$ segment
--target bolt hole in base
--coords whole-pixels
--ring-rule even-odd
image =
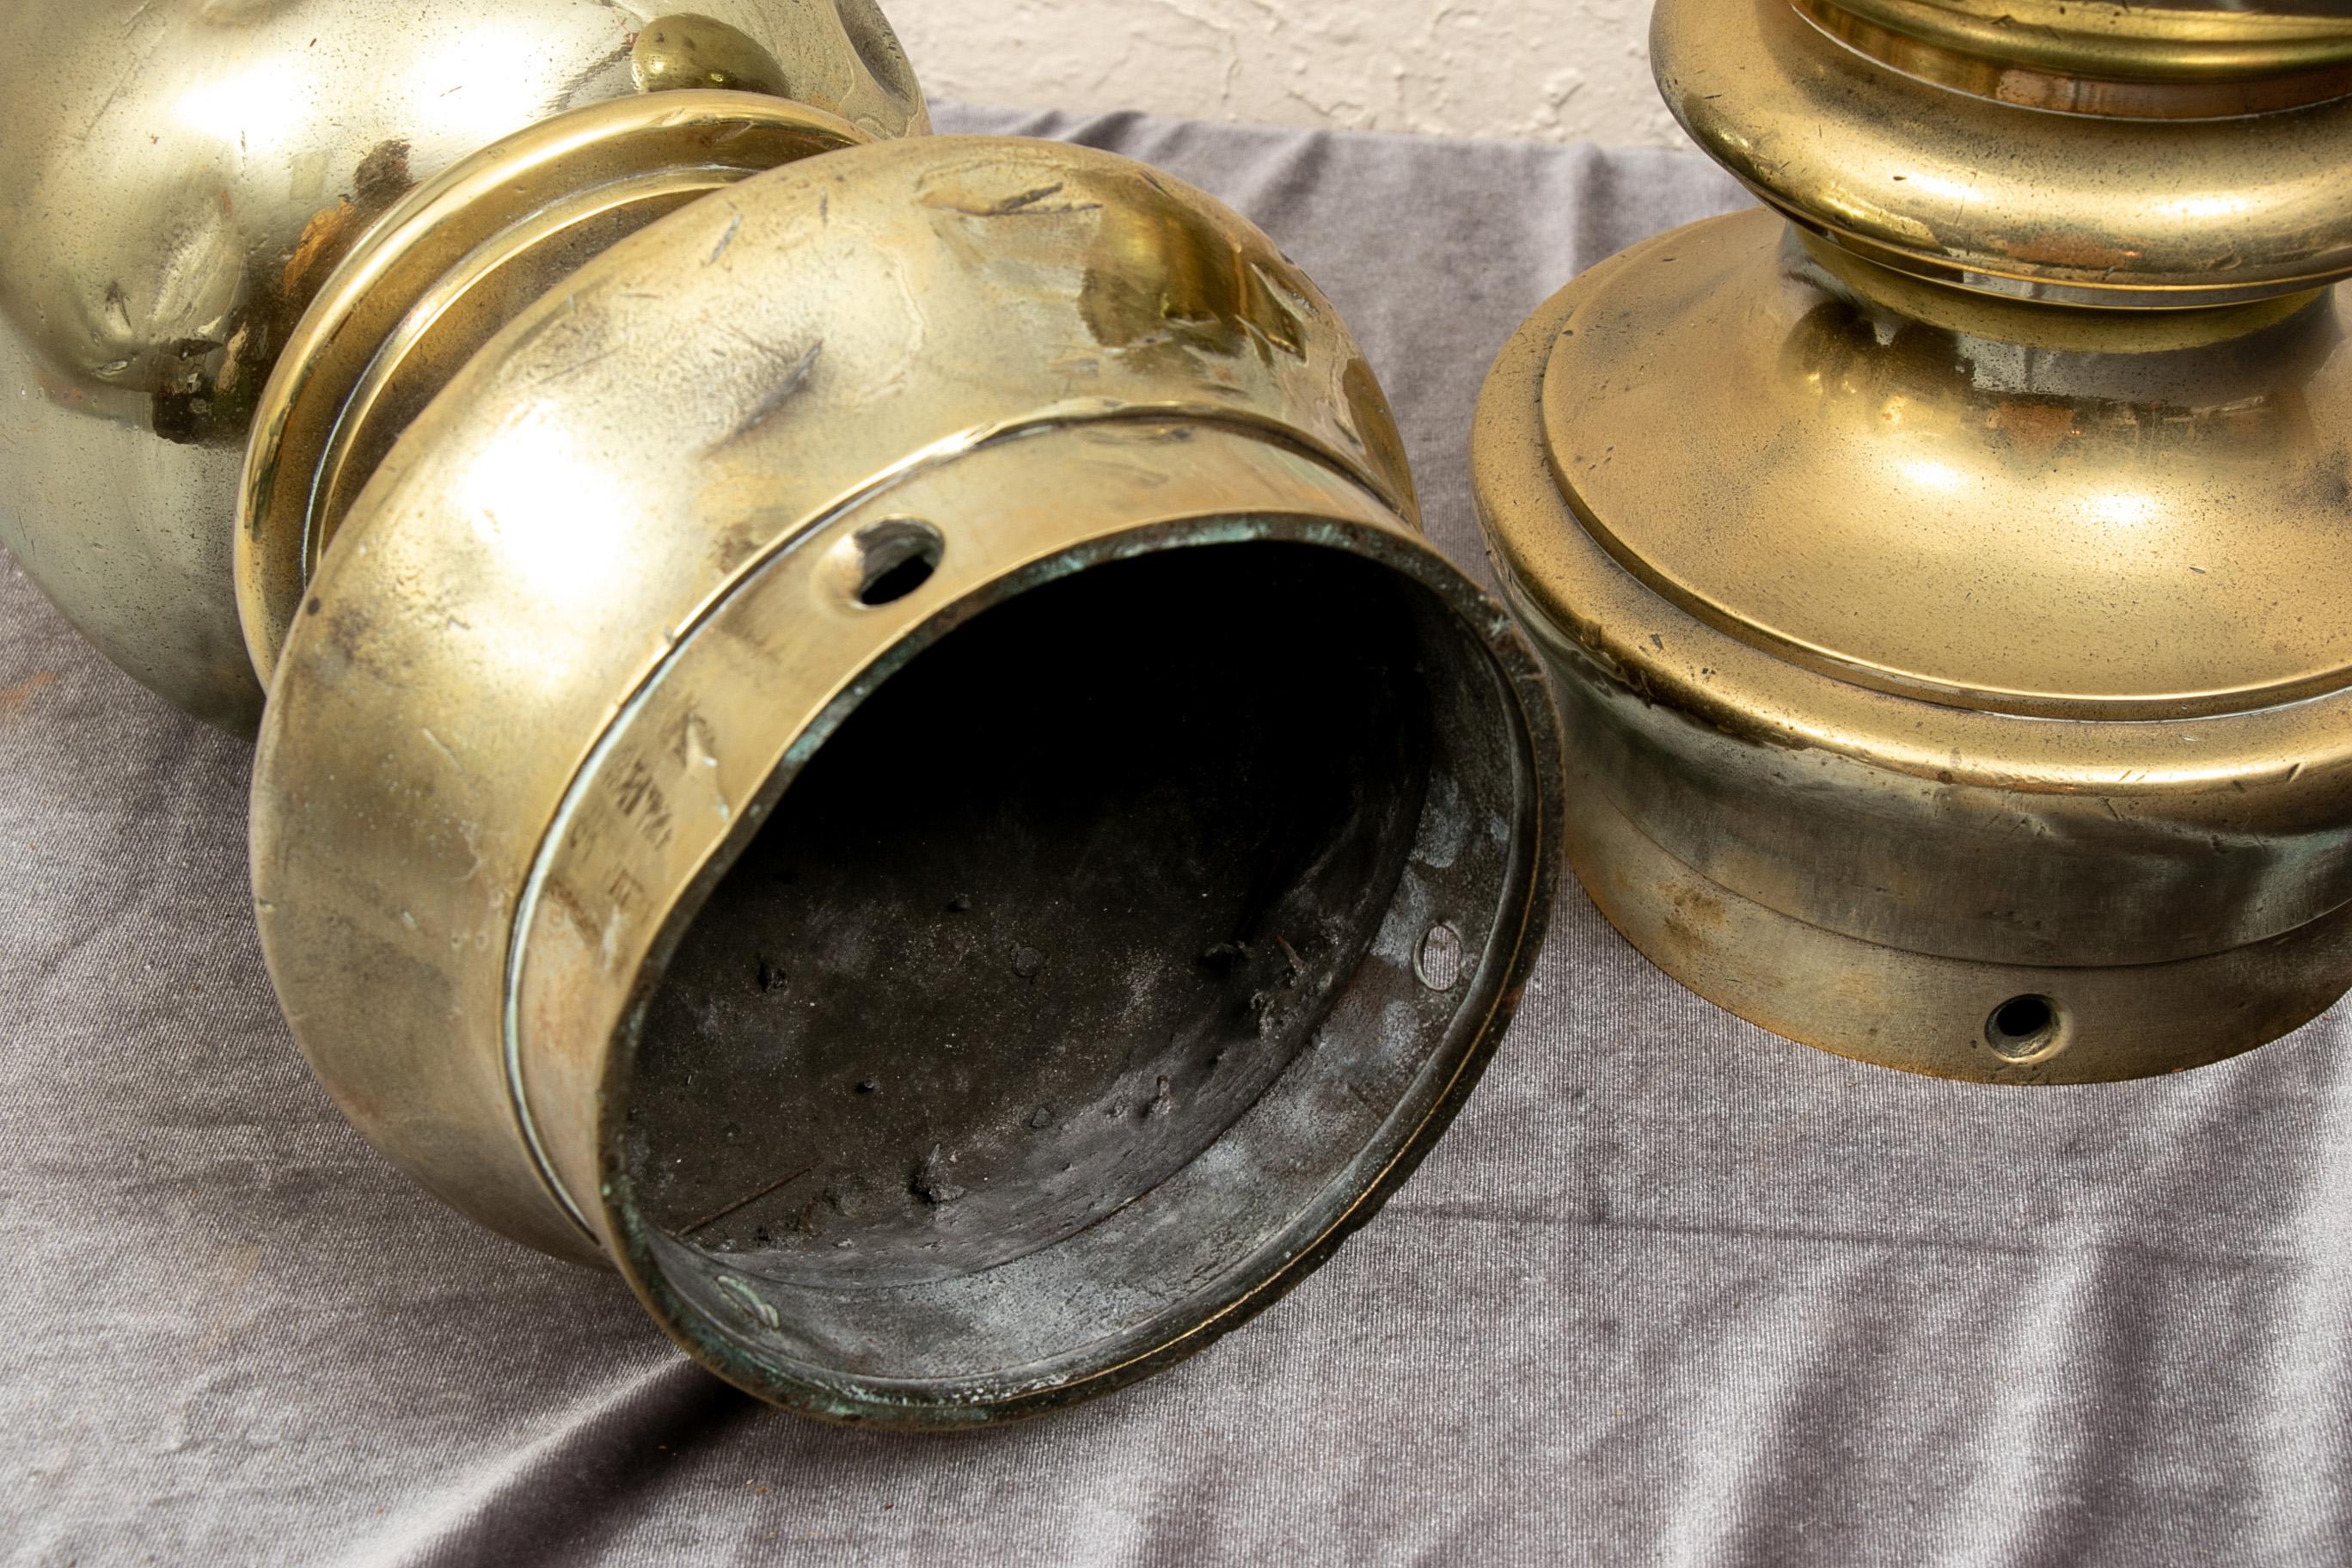
[[[1985,1038],[1995,1053],[2011,1061],[2029,1061],[2049,1053],[2059,1041],[2062,1015],[2057,1004],[2046,995],[2030,994],[2011,997],[1994,1010],[1985,1025]]]
[[[1424,935],[1416,958],[1416,973],[1423,984],[1438,993],[1449,992],[1458,982],[1463,972],[1465,956],[1460,936],[1450,926],[1441,923],[1431,927]]]
[[[684,933],[643,1016],[621,1133],[618,1208],[689,1335],[761,1381],[856,1389],[852,1409],[881,1397],[963,1405],[1126,1367],[1199,1325],[1238,1285],[1279,1270],[1338,1217],[1419,1126],[1475,1039],[1496,978],[1483,963],[1528,844],[1513,828],[1523,784],[1508,686],[1485,646],[1435,595],[1383,564],[1329,548],[1273,543],[1190,547],[1096,566],[1024,592],[959,626],[868,694],[793,780]],[[928,536],[900,529],[877,535],[875,554]]]
[[[846,544],[848,572],[856,584],[852,595],[860,605],[874,608],[891,604],[916,591],[933,575],[944,555],[945,541],[936,527],[916,519],[890,519],[859,529]]]

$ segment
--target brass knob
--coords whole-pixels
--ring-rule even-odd
[[[254,777],[253,880],[268,967],[307,1055],[346,1113],[422,1184],[470,1215],[550,1252],[616,1263],[666,1329],[719,1373],[773,1401],[841,1418],[935,1426],[1013,1415],[1112,1388],[1199,1346],[1279,1293],[1372,1211],[1441,1131],[1492,1048],[1535,952],[1558,862],[1558,736],[1540,664],[1497,606],[1422,539],[1401,444],[1373,375],[1331,307],[1265,237],[1201,194],[1122,158],[1041,142],[910,138],[814,155],[682,208],[573,270],[449,372],[339,519],[285,630]],[[289,359],[282,385],[349,380]]]
[[[1481,512],[1523,618],[1552,657],[1572,736],[1571,858],[1603,911],[1662,968],[1739,1015],[1809,1045],[1914,1070],[2005,1083],[2116,1079],[2207,1063],[2275,1038],[2328,1006],[2352,973],[2352,369],[2336,348],[2352,260],[2352,26],[2336,6],[2200,7],[1922,0],[1661,0],[1653,52],[1665,98],[1696,139],[1771,205],[1665,235],[1597,267],[1538,313],[1500,360],[1479,410],[1475,460]]]
[[[392,23],[381,7],[331,0],[268,5],[141,5],[134,0],[26,0],[10,14],[18,45],[0,61],[0,540],[79,628],[126,671],[212,722],[250,733],[262,706],[229,584],[238,470],[257,400],[297,322],[327,278],[393,206],[479,149],[565,110],[679,87],[779,92],[871,138],[927,128],[920,89],[873,0],[698,0],[710,14],[664,14],[633,3],[583,5],[569,0],[420,0]]]

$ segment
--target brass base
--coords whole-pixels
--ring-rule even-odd
[[[2352,905],[2274,939],[2173,963],[2054,968],[1980,963],[1889,948],[1824,929],[1763,906],[1701,875],[1636,828],[1586,777],[1570,779],[1576,802],[1566,831],[1570,862],[1604,917],[1655,965],[1693,992],[1761,1028],[1839,1056],[1926,1076],[2010,1086],[2121,1081],[2148,1076],[2152,1057],[2172,1072],[2224,1060],[2291,1032],[2333,1005],[2352,969]]]
[[[2204,312],[2082,312],[1937,290],[1795,237],[1771,213],[1752,210],[1661,236],[1594,269],[1539,310],[1497,363],[1480,408],[1473,456],[1477,500],[1517,611],[1554,668],[1579,779],[1570,785],[1572,861],[1611,921],[1669,973],[1741,1016],[1809,1045],[1903,1069],[2002,1084],[2108,1080],[2178,1071],[2260,1046],[2315,1016],[2352,980],[2352,658],[2341,523],[2352,368],[2335,352],[2344,302],[2327,291]]]

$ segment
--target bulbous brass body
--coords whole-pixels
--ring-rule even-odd
[[[601,252],[461,356],[344,354],[326,301],[273,384],[247,474],[247,625],[277,669],[254,777],[253,880],[268,968],[306,1055],[353,1121],[434,1194],[489,1226],[560,1256],[615,1262],[663,1326],[719,1373],[778,1403],[838,1418],[942,1426],[1016,1415],[1118,1386],[1229,1329],[1299,1278],[1410,1171],[1477,1076],[1533,956],[1558,866],[1559,735],[1540,663],[1496,605],[1423,540],[1399,438],[1373,375],[1330,306],[1264,237],[1198,193],[1114,156],[1039,142],[911,137],[814,155],[690,205]],[[325,476],[370,452],[359,363],[431,391],[362,487]],[[346,264],[431,300],[431,244],[393,238]],[[442,221],[503,237],[506,218],[463,211]]]
[[[2338,8],[1980,4],[1973,0],[1661,0],[1653,44],[1661,89],[1689,131],[1772,207],[1694,225],[1598,266],[1539,311],[1498,362],[1479,412],[1474,456],[1480,510],[1518,609],[1559,675],[1575,758],[1570,854],[1600,908],[1667,973],[1749,1020],[1810,1045],[1910,1070],[2010,1084],[2116,1079],[2198,1066],[2272,1040],[2327,1007],[2352,982],[2352,367],[2341,342],[2352,254],[2352,24]]]
[[[668,14],[634,0],[418,0],[397,12],[349,0],[24,0],[10,10],[11,40],[0,74],[0,538],[68,616],[113,660],[156,691],[215,723],[250,731],[262,704],[229,584],[238,476],[255,405],[293,328],[327,277],[392,206],[480,148],[568,109],[677,87],[781,93],[876,136],[925,128],[922,98],[873,0],[695,0],[695,14]]]
[[[220,724],[247,726],[269,687],[252,795],[255,900],[270,974],[307,1058],[354,1124],[436,1195],[525,1244],[621,1269],[664,1328],[719,1373],[774,1402],[841,1419],[946,1426],[1022,1414],[1117,1387],[1205,1343],[1286,1289],[1374,1210],[1441,1131],[1499,1037],[1539,938],[1559,864],[1559,731],[1539,661],[1505,612],[1423,541],[1398,434],[1370,368],[1328,305],[1261,234],[1202,196],[1124,160],[1063,147],[926,137],[921,97],[870,0],[709,0],[713,13],[652,16],[603,0],[413,7],[394,32],[347,3],[127,5],[34,5],[0,83],[10,113],[0,186],[1,536],[82,629],[142,680]]]

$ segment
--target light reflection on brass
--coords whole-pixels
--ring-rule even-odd
[[[1602,910],[1666,971],[1749,1020],[1822,1048],[1915,1070],[2001,1083],[2105,1080],[2195,1067],[2269,1041],[2324,1009],[2352,983],[2352,374],[2337,277],[2352,270],[2352,106],[2333,100],[2231,121],[2051,112],[1935,85],[1848,47],[1862,22],[2000,64],[1974,29],[2037,20],[2034,68],[2095,55],[2122,79],[2220,90],[2352,59],[2352,22],[2335,15],[2070,5],[2063,16],[1959,0],[1870,0],[1825,30],[1826,0],[1664,0],[1653,53],[1667,100],[1700,140],[1772,205],[1665,235],[1598,266],[1539,312],[1499,362],[1480,410],[1474,453],[1481,511],[1526,622],[1554,656],[1578,764],[1570,857]]]
[[[675,18],[636,0],[415,0],[390,24],[383,7],[350,0],[287,0],[265,5],[142,4],[136,0],[23,0],[9,11],[11,42],[0,72],[0,398],[10,439],[0,441],[0,540],[82,632],[139,680],[208,721],[249,733],[262,704],[228,584],[238,467],[254,406],[290,332],[327,276],[396,202],[469,153],[562,110],[675,85],[748,84],[747,54],[772,64],[796,100],[877,136],[925,128],[920,89],[870,0],[708,0],[712,16]]]

